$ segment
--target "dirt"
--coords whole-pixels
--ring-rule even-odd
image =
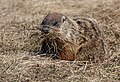
[[[0,0],[0,82],[119,82],[120,80],[120,0],[103,0],[105,1],[99,0],[45,0],[47,1],[41,0]],[[103,38],[104,40],[106,52],[106,60],[102,63],[96,64],[90,63],[90,64],[86,61],[70,61],[58,60],[54,60],[48,57],[43,57],[30,55],[29,50],[35,47],[32,46],[38,46],[39,44],[34,39],[37,37],[32,38],[32,41],[30,38],[32,34],[36,34],[38,37],[40,31],[36,29],[39,25],[42,20],[49,12],[57,12],[62,13],[68,16],[73,17],[71,16],[90,17],[95,19],[98,21],[100,30],[101,30],[104,36]]]

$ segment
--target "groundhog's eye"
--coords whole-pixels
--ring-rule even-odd
[[[58,22],[54,22],[53,25],[54,26],[59,26]]]

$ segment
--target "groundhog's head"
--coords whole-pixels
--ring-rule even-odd
[[[58,13],[49,13],[43,20],[41,24],[41,25],[40,29],[42,33],[47,34],[48,34],[51,33],[49,34],[56,33],[61,33],[62,29],[62,26],[65,21],[66,21],[67,17],[65,15]]]

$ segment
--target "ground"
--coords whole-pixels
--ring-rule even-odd
[[[119,82],[120,80],[120,0],[0,0],[0,82]],[[39,30],[35,29],[37,28],[44,17],[48,12],[59,12],[71,17],[73,16],[90,17],[95,19],[98,21],[99,27],[104,36],[105,45],[106,51],[106,60],[99,64],[88,64],[87,61],[75,61],[53,60],[47,57],[33,56],[29,55],[28,51],[31,47],[29,39],[31,34],[38,33],[39,33]]]

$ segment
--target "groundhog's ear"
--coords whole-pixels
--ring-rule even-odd
[[[62,16],[62,22],[66,21],[67,17],[66,16]]]

